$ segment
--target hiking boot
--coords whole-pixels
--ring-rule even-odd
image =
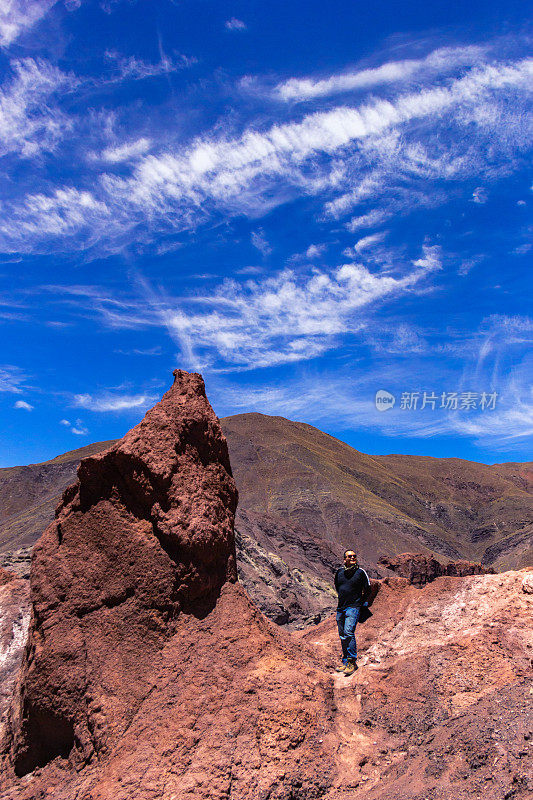
[[[357,669],[358,668],[356,662],[352,661],[348,661],[343,671],[345,676],[351,676]]]
[[[335,672],[344,673],[346,667],[346,663],[345,662],[341,662],[335,669]]]

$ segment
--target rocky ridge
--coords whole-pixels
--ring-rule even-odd
[[[221,420],[229,447],[231,462],[240,497],[236,520],[236,543],[239,578],[260,610],[278,623],[298,627],[324,618],[334,607],[331,580],[346,546],[355,546],[367,571],[374,577],[392,574],[379,560],[380,556],[394,560],[401,552],[419,553],[440,565],[465,559],[498,570],[533,565],[533,468],[531,464],[504,464],[489,466],[460,460],[404,456],[368,456],[308,425],[259,414],[243,414]],[[75,479],[79,459],[110,446],[109,442],[89,446],[42,464],[0,470],[0,564],[22,576],[29,574],[29,554],[34,541],[53,516],[53,509],[63,489]]]

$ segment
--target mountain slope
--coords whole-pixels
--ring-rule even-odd
[[[113,441],[95,443],[69,452],[43,463],[0,469],[0,552],[33,545],[53,517],[54,511],[65,488],[75,481],[77,468],[81,459],[99,452],[110,446]]]
[[[375,565],[379,556],[414,550],[432,553],[441,558],[464,558],[480,560],[500,568],[525,566],[532,563],[533,523],[533,464],[507,464],[491,466],[456,459],[404,456],[369,456],[308,425],[258,414],[242,414],[223,420],[223,428],[228,440],[233,468],[240,494],[240,507],[304,528],[325,541],[337,552],[346,546],[355,546],[366,564]]]

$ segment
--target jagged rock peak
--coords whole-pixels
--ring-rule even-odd
[[[173,385],[136,426],[111,448],[80,463],[77,482],[65,491],[54,520],[35,547],[31,578],[32,619],[21,675],[19,700],[12,718],[8,745],[16,772],[21,775],[61,754],[85,762],[108,751],[127,726],[141,697],[145,696],[154,667],[165,644],[174,633],[177,619],[183,612],[200,618],[212,610],[224,583],[236,581],[234,522],[237,498],[225,440],[218,421],[206,397],[202,376],[175,370]]]

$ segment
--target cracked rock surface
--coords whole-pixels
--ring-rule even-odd
[[[533,673],[533,597],[522,591],[522,584],[533,572],[521,569],[500,574],[462,577],[440,577],[419,589],[400,576],[385,579],[372,606],[373,617],[358,629],[359,668],[350,679],[334,675],[336,779],[325,797],[330,800],[461,800],[472,798],[525,800],[533,795],[533,699],[531,678]],[[333,617],[304,634],[295,632],[326,659],[338,651],[338,637]]]

